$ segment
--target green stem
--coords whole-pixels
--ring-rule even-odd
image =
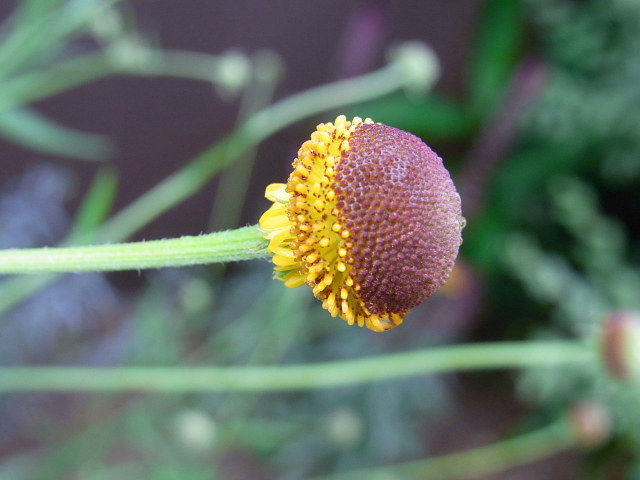
[[[364,101],[398,90],[404,86],[411,87],[415,79],[416,65],[421,64],[419,69],[426,90],[434,83],[438,73],[437,65],[413,60],[410,54],[399,55],[387,67],[370,74],[319,87],[287,98],[255,114],[224,140],[206,150],[194,159],[183,169],[168,177],[109,220],[90,238],[103,243],[122,241],[166,211],[199,190],[224,165],[255,146],[263,139],[285,126],[323,111]],[[114,72],[102,54],[71,60],[62,66],[52,67],[44,76],[41,72],[29,74],[29,78],[12,79],[11,86],[5,80],[0,97],[0,109],[24,102],[33,101]],[[4,283],[0,288],[0,312],[8,310],[41,288],[54,280],[55,276],[48,276],[35,279],[15,278]]]
[[[438,73],[437,62],[422,62],[425,53],[405,48],[388,66],[369,74],[321,86],[287,98],[254,114],[224,140],[212,146],[197,157],[189,164],[157,185],[110,220],[101,231],[100,237],[102,241],[121,241],[144,226],[164,212],[189,197],[207,183],[220,168],[257,145],[275,132],[302,119],[336,108],[362,102],[385,95],[404,87],[410,88],[418,76],[427,90],[434,83]],[[175,64],[182,63],[198,66],[193,75],[197,77],[203,75],[201,67],[205,55],[182,52],[166,52],[161,58],[167,65],[152,62],[139,70],[130,71],[108,62],[103,54],[86,55],[57,65],[45,71],[28,74],[2,83],[2,94],[0,98],[0,108],[8,108],[26,102],[30,102],[113,73],[158,74],[176,74]],[[211,74],[217,70],[218,58],[212,57]]]
[[[244,260],[269,256],[260,246],[264,241],[259,229],[255,226],[199,236],[188,236],[172,239],[103,245],[57,248],[9,249],[0,251],[0,274],[21,273],[103,271],[132,270],[193,265]]]
[[[402,88],[406,82],[406,76],[400,60],[370,74],[321,86],[284,99],[256,113],[224,139],[203,152],[182,169],[162,181],[129,205],[104,224],[99,235],[100,241],[120,241],[131,235],[166,211],[188,198],[201,188],[222,168],[279,130],[300,120],[334,108],[350,105],[382,96]]]
[[[261,392],[310,389],[346,386],[384,380],[398,379],[412,376],[454,371],[554,366],[565,364],[587,365],[595,360],[593,348],[574,341],[531,341],[460,345],[358,359],[299,365],[228,367],[132,367],[104,368],[82,367],[14,367],[0,368],[0,392],[35,391],[85,391],[104,392],[128,390],[166,392],[247,391]]]
[[[246,201],[258,149],[255,145],[244,154],[239,156],[233,164],[223,170],[219,178],[211,213],[209,224],[209,231],[237,228]],[[238,115],[237,125],[241,125],[247,118],[271,104],[275,88],[281,76],[282,67],[281,61],[277,55],[271,52],[260,52],[255,55],[252,81],[244,89]]]
[[[93,81],[115,75],[121,75],[159,77],[163,76],[201,80],[211,82],[222,82],[219,73],[221,62],[220,56],[203,53],[177,50],[161,51],[149,50],[143,61],[133,65],[125,66],[113,61],[102,52],[79,55],[68,60],[62,61],[45,68],[34,70],[2,80],[2,90],[0,94],[0,109],[7,109],[33,102],[55,95]]]
[[[415,461],[398,464],[393,466],[364,469],[346,473],[316,477],[312,480],[361,480],[389,476],[389,478],[417,478],[433,480],[471,479],[499,472],[544,458],[576,446],[577,442],[574,430],[568,419],[564,418],[547,426],[526,434],[485,446],[461,452]]]
[[[4,79],[13,74],[38,57],[45,57],[51,54],[51,51],[59,49],[61,44],[65,42],[66,38],[83,27],[98,12],[92,2],[83,2],[71,8],[64,9],[50,2],[34,16],[18,16],[19,20],[8,36],[4,36],[3,40],[0,44],[0,79]],[[96,8],[105,9],[122,1],[123,0],[103,0],[101,5]],[[19,9],[18,13],[22,13]]]

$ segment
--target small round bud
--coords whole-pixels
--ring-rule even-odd
[[[180,413],[176,416],[175,421],[176,433],[179,440],[189,449],[197,453],[205,452],[211,450],[215,444],[218,434],[218,428],[215,422],[207,413],[197,410],[188,410]]]
[[[576,437],[580,445],[585,448],[591,449],[599,447],[605,444],[611,437],[613,429],[613,423],[610,413],[603,407],[596,403],[585,401],[575,403],[570,412],[570,422],[575,431]]]
[[[622,380],[629,380],[638,376],[640,364],[640,315],[632,311],[615,311],[608,316],[603,325],[602,340],[602,354],[604,363],[608,371],[614,376]]]
[[[400,68],[405,79],[405,87],[408,92],[419,94],[423,94],[432,88],[440,76],[440,67],[438,59],[433,50],[427,45],[421,42],[416,41],[404,42],[389,52],[389,58],[393,62]]]
[[[331,442],[341,448],[351,448],[357,445],[363,438],[364,427],[362,419],[357,413],[350,409],[340,409],[333,412],[328,416],[325,427],[326,433]]]
[[[266,197],[274,203],[259,220],[272,253],[277,277],[292,289],[307,284],[332,316],[339,316],[352,325],[365,326],[380,333],[401,324],[408,313],[442,287],[450,275],[462,241],[461,232],[465,222],[461,215],[460,198],[441,158],[416,136],[398,129],[356,117],[351,121],[340,115],[333,123],[321,124],[300,149],[287,184],[274,184],[267,188]]]
[[[239,93],[242,88],[246,85],[249,80],[251,73],[251,63],[247,56],[239,51],[231,49],[223,54],[219,61],[216,73],[216,78],[218,85],[219,93],[224,96],[229,97],[233,97]]]

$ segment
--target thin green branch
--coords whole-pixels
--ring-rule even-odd
[[[339,474],[316,477],[312,480],[367,480],[378,476],[386,478],[385,474],[392,478],[416,478],[434,480],[455,480],[471,479],[499,472],[545,458],[570,448],[574,447],[578,444],[575,433],[568,419],[564,418],[532,432],[485,446],[461,452],[389,466],[360,470]]]
[[[0,110],[0,135],[6,139],[35,151],[85,160],[101,161],[111,157],[115,150],[112,140],[106,135],[96,134],[68,127],[48,118],[34,110],[24,107],[16,107],[12,109]]]
[[[105,271],[134,270],[226,262],[244,260],[269,256],[260,246],[264,241],[258,228],[254,226],[199,236],[186,236],[181,238],[116,244],[55,248],[9,249],[0,251],[0,274],[19,273]]]
[[[99,235],[100,241],[120,241],[126,238],[165,212],[191,196],[201,188],[223,167],[254,147],[277,131],[300,120],[334,108],[350,105],[382,96],[405,87],[407,80],[403,62],[397,61],[375,72],[351,79],[336,82],[311,89],[280,101],[254,114],[228,136],[200,154],[185,167],[159,183],[104,224]],[[425,72],[425,76],[436,75],[429,72]]]
[[[226,139],[210,147],[195,158],[186,167],[167,178],[109,220],[93,235],[86,237],[89,241],[114,242],[123,240],[204,186],[219,169],[256,145],[262,140],[278,130],[301,119],[324,111],[374,98],[404,87],[411,88],[419,76],[426,91],[435,81],[438,74],[438,65],[434,58],[425,62],[423,58],[433,54],[415,52],[415,48],[400,50],[393,62],[383,69],[363,76],[315,88],[287,98],[257,113]],[[103,54],[93,54],[71,60],[50,68],[45,72],[32,73],[3,82],[0,97],[0,109],[40,99],[115,72],[114,66],[107,63]],[[35,278],[13,278],[0,286],[0,312],[8,310],[56,278],[52,275]],[[79,239],[74,239],[74,243],[87,243]]]
[[[310,364],[252,367],[184,367],[180,368],[148,367],[95,368],[89,367],[14,367],[0,368],[0,392],[35,391],[86,391],[101,392],[124,391],[185,392],[229,391],[247,391],[262,392],[311,389],[346,386],[378,381],[404,378],[419,375],[467,370],[508,369],[526,367],[556,366],[564,364],[585,365],[594,361],[594,349],[574,341],[533,341],[459,345],[359,359]]]
[[[102,51],[75,56],[67,60],[61,61],[45,68],[37,69],[2,80],[0,96],[0,109],[11,108],[40,100],[63,92],[96,80],[115,75],[156,76],[166,76],[216,82],[223,82],[219,71],[223,62],[223,57],[205,53],[176,50],[141,50],[141,58],[136,64],[125,64],[112,60]]]
[[[237,227],[248,196],[248,192],[258,150],[257,145],[239,156],[233,164],[224,169],[221,173],[213,202],[209,224],[209,231],[215,231]],[[248,83],[243,92],[239,110],[237,124],[240,125],[253,114],[267,107],[272,101],[275,88],[281,77],[283,68],[282,61],[278,55],[268,50],[254,55],[253,63],[254,67],[252,81]]]
[[[37,15],[20,17],[14,29],[0,43],[0,79],[4,79],[14,74],[36,57],[43,57],[51,51],[60,47],[70,35],[78,31],[101,11],[120,2],[123,0],[102,0],[99,4],[95,2],[84,2],[65,8],[51,4],[39,9]]]

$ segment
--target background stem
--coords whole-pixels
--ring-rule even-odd
[[[497,472],[502,472],[510,468],[544,458],[577,445],[577,439],[568,419],[564,418],[552,424],[532,432],[485,446],[461,452],[408,462],[388,467],[365,469],[340,474],[316,477],[312,480],[359,480],[375,478],[387,474],[391,478],[416,478],[434,480],[471,479]]]
[[[297,390],[344,386],[432,373],[472,370],[549,366],[568,364],[587,365],[595,360],[593,349],[574,341],[533,341],[459,345],[358,359],[311,364],[250,367],[191,367],[179,368],[145,367],[100,368],[82,367],[16,367],[0,368],[0,392],[32,391],[89,391],[102,392],[127,390],[177,392],[238,391],[270,392],[281,390]]]
[[[406,84],[405,72],[397,63],[392,63],[378,71],[362,76],[325,85],[294,95],[261,110],[250,117],[227,137],[203,152],[182,169],[159,183],[110,219],[102,226],[98,235],[99,242],[122,241],[171,208],[188,198],[201,188],[222,168],[242,155],[276,132],[300,120],[334,108],[350,105],[382,96],[402,88]]]

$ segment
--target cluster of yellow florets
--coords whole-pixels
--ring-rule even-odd
[[[275,203],[260,219],[261,227],[270,241],[268,249],[274,254],[277,276],[291,289],[307,283],[331,314],[376,331],[384,331],[399,325],[410,310],[439,288],[449,275],[460,243],[461,218],[459,197],[440,158],[416,137],[405,132],[356,117],[351,121],[340,115],[334,123],[321,124],[300,149],[287,184],[272,184],[267,188],[266,197]]]

